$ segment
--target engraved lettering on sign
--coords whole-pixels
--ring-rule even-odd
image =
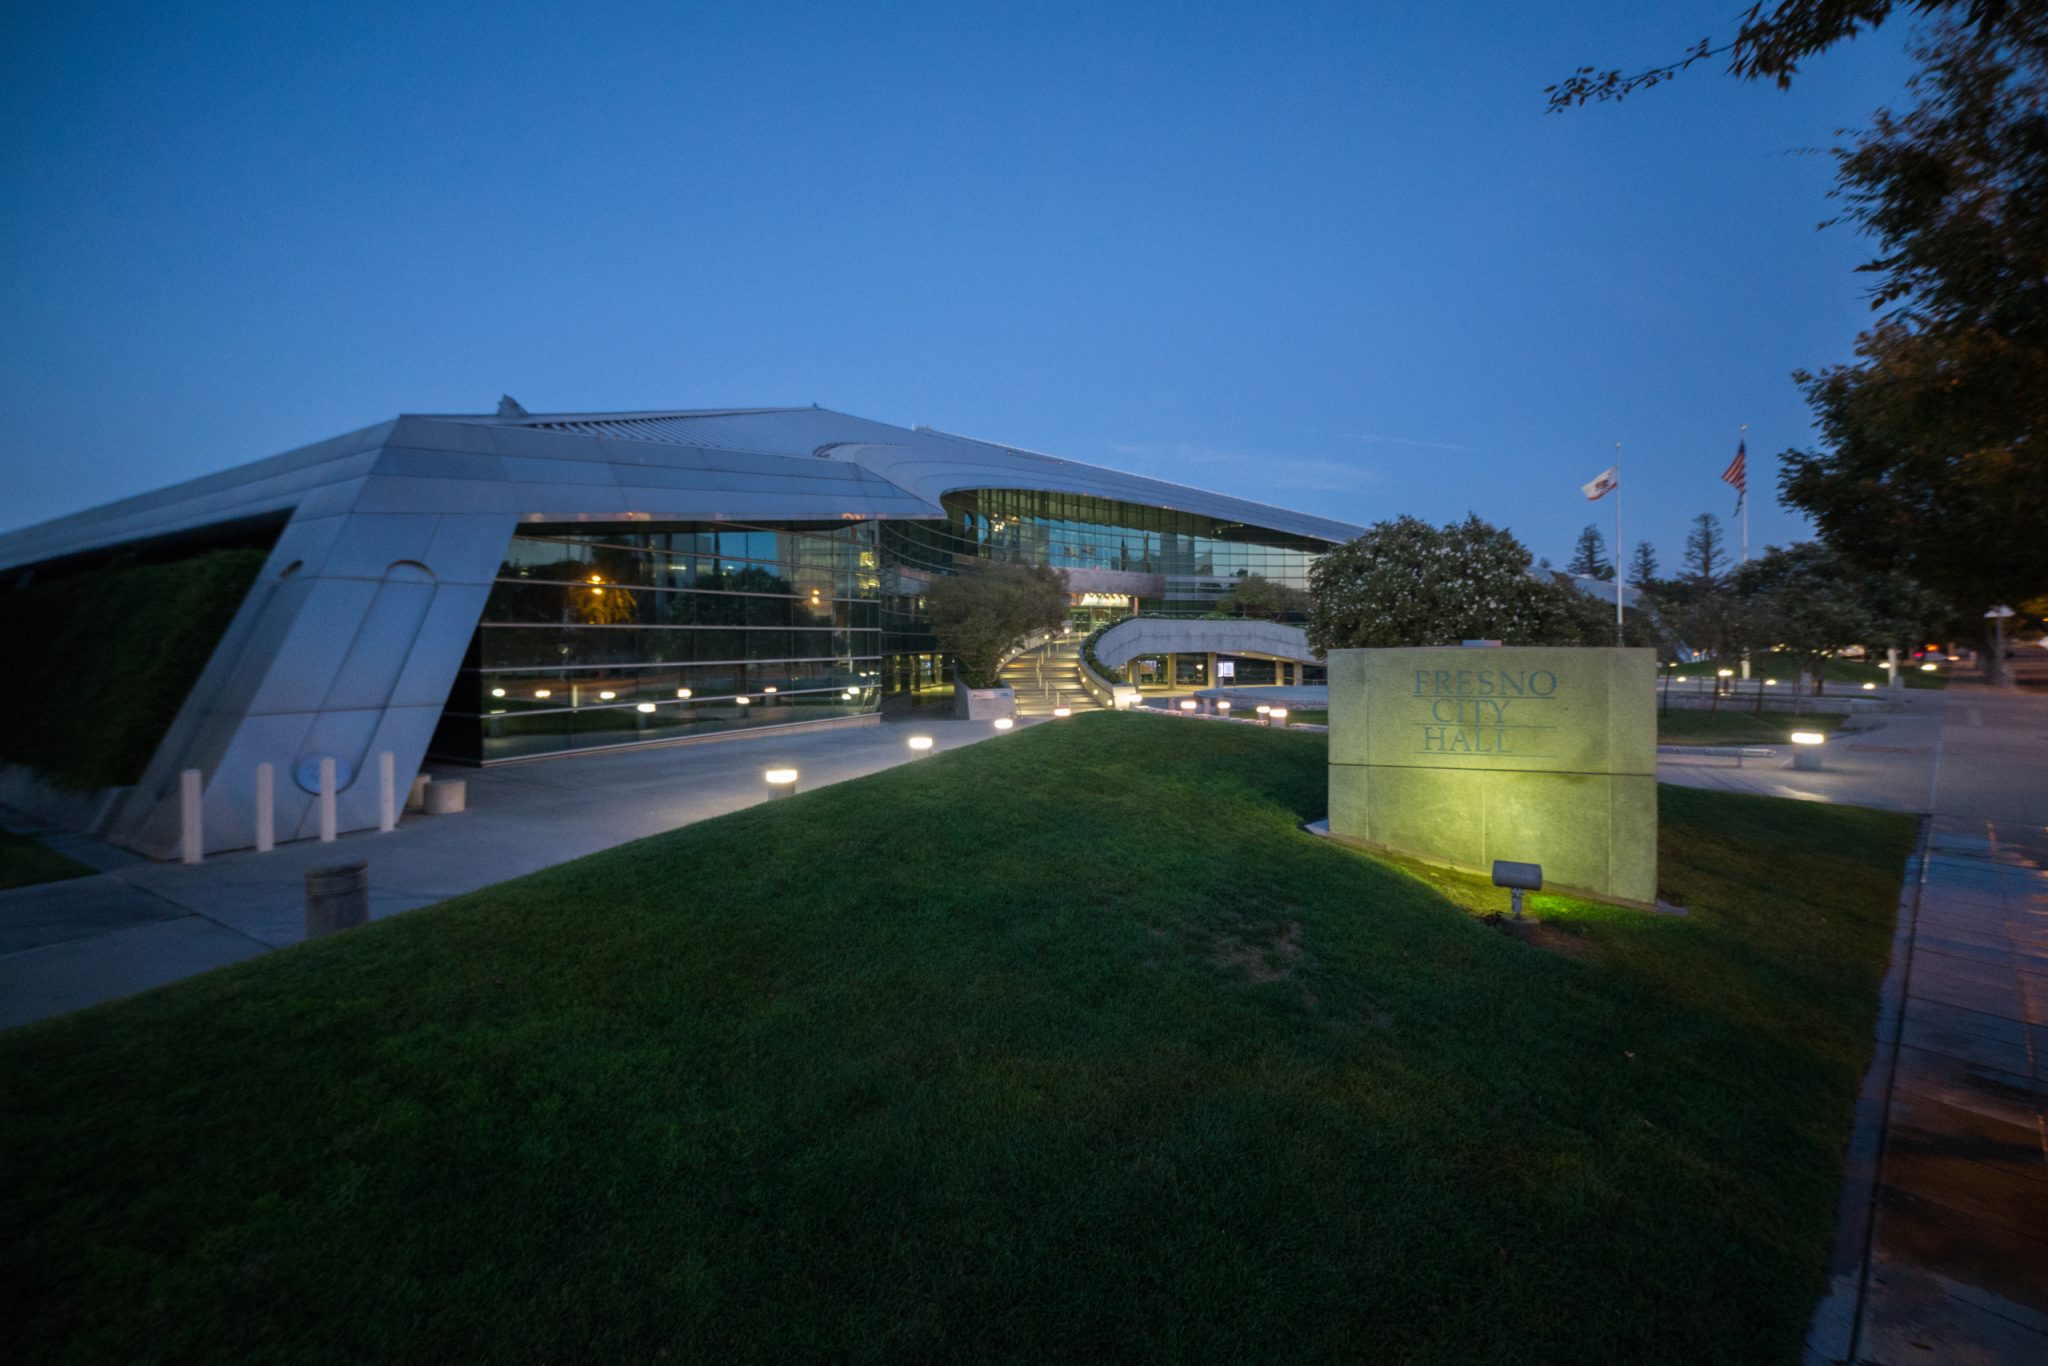
[[[1419,753],[1547,757],[1537,752],[1544,732],[1557,728],[1539,719],[1542,710],[1530,705],[1554,700],[1559,685],[1555,673],[1546,670],[1473,669],[1414,670],[1414,697],[1426,700],[1426,712],[1416,720],[1421,734]]]

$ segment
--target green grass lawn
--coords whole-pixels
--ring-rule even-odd
[[[1795,729],[1833,733],[1846,718],[1830,714],[1793,715],[1788,711],[1768,710],[1760,715],[1744,704],[1713,711],[1676,708],[1658,714],[1658,737],[1659,743],[1705,745],[1789,744],[1789,733]]]
[[[1416,876],[1296,829],[1324,809],[1324,736],[1096,713],[750,809],[145,995],[0,1036],[7,1360],[1018,1360],[1794,1362],[1821,1280],[1853,1091],[1865,1062],[1911,820],[1884,813],[1663,788],[1663,884],[1693,912],[1681,919],[1539,898],[1543,941],[1519,943],[1460,907],[1501,895],[1447,874]]]
[[[0,830],[0,890],[91,875],[95,870],[50,849],[36,840]]]
[[[1823,685],[1832,692],[1859,689],[1864,682],[1875,682],[1882,688],[1888,680],[1881,653],[1877,661],[1829,659],[1822,668]],[[1903,657],[1899,663],[1904,687],[1919,689],[1944,689],[1950,673],[1965,666],[1944,663],[1937,672],[1923,672],[1918,661]],[[1751,657],[1751,677],[1776,677],[1788,687],[1800,666],[1796,657],[1774,653],[1761,653]],[[1720,666],[1740,670],[1740,657],[1724,660],[1703,660],[1692,664],[1662,667],[1662,673],[1693,679],[1711,678]]]

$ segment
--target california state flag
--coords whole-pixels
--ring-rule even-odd
[[[1598,500],[1608,492],[1618,487],[1618,465],[1609,468],[1594,479],[1581,487],[1587,500]]]

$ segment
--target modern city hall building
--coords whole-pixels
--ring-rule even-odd
[[[260,550],[263,563],[133,785],[96,794],[91,823],[117,841],[162,857],[177,845],[179,773],[203,773],[207,849],[245,848],[252,840],[249,791],[258,764],[272,765],[280,839],[312,834],[311,765],[336,760],[341,830],[375,826],[380,796],[361,776],[386,751],[406,778],[428,759],[481,765],[632,744],[670,743],[768,727],[856,722],[946,676],[923,621],[923,594],[933,580],[988,558],[1046,564],[1065,571],[1077,625],[1140,614],[1200,616],[1245,573],[1303,587],[1313,558],[1360,529],[1328,519],[921,427],[907,429],[817,408],[534,415],[507,399],[493,415],[407,416],[196,480],[0,536],[0,595],[126,556],[174,557],[228,544]],[[33,776],[6,769],[14,792]]]

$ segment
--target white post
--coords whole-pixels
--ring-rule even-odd
[[[380,814],[379,831],[388,833],[394,831],[397,823],[397,805],[395,783],[395,758],[392,752],[387,751],[379,753]]]
[[[334,842],[337,836],[336,779],[336,761],[331,757],[323,757],[319,763],[319,841],[324,842]]]
[[[1887,662],[1886,667],[1888,672],[1887,689],[1896,690],[1902,689],[1903,685],[1902,675],[1899,668],[1899,654],[1898,647],[1887,647]]]
[[[199,864],[203,858],[203,786],[201,769],[185,769],[180,774],[181,860],[184,864]]]
[[[255,847],[258,852],[269,852],[274,849],[275,839],[274,772],[272,764],[262,762],[256,770],[255,811]]]

